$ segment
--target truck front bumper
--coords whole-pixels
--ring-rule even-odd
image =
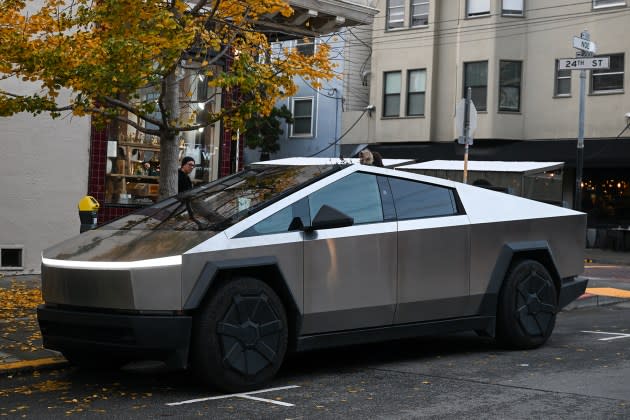
[[[192,324],[192,317],[181,315],[154,315],[109,313],[70,309],[40,305],[37,309],[37,316],[45,348],[63,352],[89,352],[101,355],[121,355],[133,360],[162,360],[171,368],[185,368],[187,364]]]

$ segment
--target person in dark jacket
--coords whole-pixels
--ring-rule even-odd
[[[191,157],[187,156],[182,159],[180,168],[178,171],[178,193],[180,193],[193,188],[192,182],[189,175],[195,167],[195,160]]]

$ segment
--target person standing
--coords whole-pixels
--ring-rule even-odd
[[[192,182],[189,176],[195,166],[195,162],[193,158],[189,156],[187,156],[182,159],[180,167],[178,171],[178,193],[180,193],[193,188]]]

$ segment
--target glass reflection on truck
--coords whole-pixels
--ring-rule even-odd
[[[105,225],[103,229],[138,230],[202,230],[219,231],[225,229],[285,196],[339,169],[339,167],[308,165],[310,166],[273,166],[248,169],[236,174],[174,196]]]

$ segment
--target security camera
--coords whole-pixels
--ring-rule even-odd
[[[630,120],[630,112],[627,112],[625,115],[625,117],[626,119]]]
[[[371,105],[366,106],[365,109],[367,111],[371,111],[375,110],[375,105],[369,104]],[[630,114],[629,112],[627,115],[627,118]]]

